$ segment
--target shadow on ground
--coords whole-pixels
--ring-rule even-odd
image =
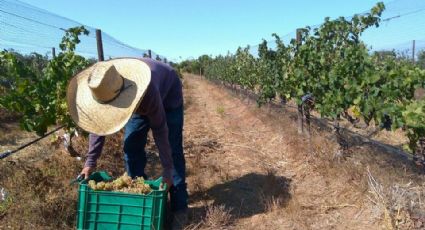
[[[224,205],[230,212],[232,219],[244,218],[263,213],[273,210],[277,206],[282,207],[286,206],[288,202],[291,198],[290,189],[291,180],[285,177],[277,176],[272,172],[265,174],[250,173],[241,177],[218,184],[202,192],[197,192],[191,195],[191,199],[193,203],[201,201],[212,201],[212,205],[217,206]],[[205,218],[207,207],[207,202],[203,202],[204,206],[200,207],[194,208],[191,211],[194,217],[193,221]]]

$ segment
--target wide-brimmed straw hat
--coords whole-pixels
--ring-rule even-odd
[[[67,99],[68,107],[71,117],[78,126],[87,131],[99,135],[107,135],[115,133],[124,127],[139,104],[145,93],[151,79],[151,71],[147,64],[140,60],[129,58],[122,58],[97,63],[85,69],[72,78],[68,86],[67,93]]]

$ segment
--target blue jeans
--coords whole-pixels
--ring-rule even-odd
[[[174,167],[173,172],[173,185],[170,189],[171,208],[173,212],[179,211],[187,209],[187,203],[188,195],[186,187],[185,174],[185,161],[183,153],[182,141],[183,123],[183,106],[172,110],[166,111],[167,124],[169,132],[168,136],[171,149]],[[125,126],[124,143],[124,148],[126,168],[128,175],[132,177],[141,176],[148,178],[144,171],[147,162],[145,148],[147,140],[147,134],[150,128],[148,119],[145,116],[134,114]]]

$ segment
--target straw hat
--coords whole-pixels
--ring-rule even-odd
[[[97,63],[85,69],[72,78],[68,86],[67,93],[67,99],[68,107],[71,117],[78,126],[87,131],[99,135],[107,135],[112,134],[120,130],[127,122],[139,104],[145,93],[151,79],[151,70],[142,60],[127,58],[115,59]]]

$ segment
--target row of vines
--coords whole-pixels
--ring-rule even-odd
[[[403,128],[406,132],[410,142],[406,148],[413,153],[421,152],[420,142],[425,136],[425,99],[420,99],[421,90],[425,85],[425,70],[407,59],[399,57],[392,52],[371,53],[365,43],[360,39],[363,32],[369,28],[380,25],[381,15],[385,8],[384,3],[378,3],[367,14],[355,15],[349,19],[341,17],[333,20],[326,18],[322,25],[314,29],[308,27],[297,30],[297,39],[293,39],[289,44],[284,44],[280,37],[274,33],[276,48],[270,49],[265,39],[258,47],[258,57],[250,54],[250,47],[240,48],[233,54],[212,58],[202,57],[196,61],[203,75],[212,80],[217,80],[230,85],[236,85],[247,90],[258,93],[259,97],[258,102],[261,104],[274,99],[277,95],[285,101],[293,100],[300,106],[304,95],[313,95],[314,103],[311,107],[323,117],[335,120],[349,116],[347,110],[354,114],[354,118],[349,120],[363,119],[368,125],[375,124],[379,125],[390,120],[392,130]]]
[[[22,55],[11,50],[5,50],[0,52],[0,107],[16,114],[21,117],[20,120],[21,128],[27,131],[35,132],[39,135],[44,135],[47,131],[49,126],[58,125],[65,125],[68,132],[72,132],[75,126],[72,121],[69,115],[66,102],[66,89],[69,79],[79,71],[91,64],[95,60],[90,60],[78,55],[75,53],[76,45],[80,42],[79,36],[83,34],[87,35],[89,31],[82,27],[76,27],[68,29],[59,45],[60,49],[60,53],[54,58],[49,60],[46,56],[34,53],[29,55]]]

